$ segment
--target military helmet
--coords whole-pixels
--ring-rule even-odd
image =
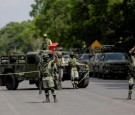
[[[74,56],[74,52],[70,52],[70,56]]]
[[[62,53],[61,52],[57,52],[58,57],[59,56],[62,56]]]
[[[43,38],[47,37],[47,34],[45,34],[44,33]]]
[[[44,61],[45,59],[45,61],[50,59],[49,55],[47,54],[43,54],[42,57]]]

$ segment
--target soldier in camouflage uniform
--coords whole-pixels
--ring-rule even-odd
[[[129,50],[129,52],[131,56],[131,60],[134,67],[135,67],[135,46]]]
[[[132,91],[134,84],[134,77],[133,68],[131,67],[129,67],[128,76],[129,85],[128,98],[126,98],[130,100],[131,98]]]
[[[63,71],[65,63],[64,59],[62,57],[62,53],[60,52],[58,52],[57,55],[56,63],[58,68],[59,79],[60,85],[60,89],[62,89],[62,85]]]
[[[52,44],[51,38],[50,40],[47,35],[48,34],[44,34],[43,37],[43,38],[42,50],[49,50],[48,46]]]
[[[54,102],[57,102],[56,96],[56,92],[54,88],[54,80],[52,74],[53,74],[53,70],[54,60],[50,60],[52,61],[48,60],[50,59],[48,54],[45,55],[44,53],[43,55],[42,58],[43,56],[43,61],[40,63],[39,68],[41,72],[42,76],[43,87],[45,92],[46,100],[42,102],[44,103],[47,102],[50,102],[49,95],[49,91],[50,89],[53,96],[54,100]]]
[[[72,52],[70,53],[69,66],[71,70],[70,73],[71,71],[71,81],[74,89],[78,89],[77,83],[78,85],[79,74],[77,68],[77,62],[75,56],[74,58],[74,53]]]

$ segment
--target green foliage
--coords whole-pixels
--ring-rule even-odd
[[[59,42],[60,46],[66,47],[68,48],[74,46],[81,46],[82,41],[85,41],[87,45],[90,45],[93,41],[98,40],[103,44],[113,44],[118,41],[122,36],[124,45],[127,50],[133,46],[135,42],[134,40],[135,34],[135,26],[134,22],[135,18],[135,0],[35,0],[35,4],[31,4],[32,10],[29,14],[33,17],[33,21],[25,21],[20,23],[12,22],[8,24],[0,30],[0,51],[8,52],[9,50],[13,50],[26,52],[32,50],[36,50],[40,49],[42,40],[41,37],[44,33],[48,34],[49,38],[51,38],[53,42]],[[125,44],[130,44],[128,46]]]
[[[34,41],[38,41],[36,39],[38,35],[35,30],[34,23],[33,25],[31,21],[29,21],[25,22],[25,21],[21,23],[12,22],[8,24],[4,27],[1,29],[0,34],[0,51],[4,53],[11,53],[12,51],[14,52],[18,52],[18,53],[22,52],[26,52],[31,50],[36,49],[39,47],[37,43],[36,45]]]

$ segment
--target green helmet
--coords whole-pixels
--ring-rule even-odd
[[[70,52],[70,56],[74,56],[74,52]]]
[[[62,53],[60,52],[57,53],[58,57],[62,57]]]
[[[47,34],[45,34],[44,33],[43,38],[46,38],[47,36]]]

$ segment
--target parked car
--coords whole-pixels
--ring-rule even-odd
[[[128,67],[130,64],[130,59],[128,55],[128,54],[120,52],[110,52],[108,53],[102,53],[101,58],[100,56],[99,67],[99,77],[103,78],[103,79],[107,77],[115,78],[114,77],[125,79],[127,78],[127,73]]]

